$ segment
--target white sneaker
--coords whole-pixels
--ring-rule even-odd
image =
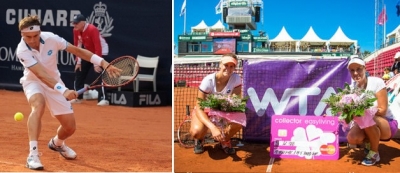
[[[83,101],[80,99],[74,99],[69,102],[73,104],[76,103],[81,103]]]
[[[29,155],[27,158],[27,160],[26,167],[33,170],[43,170],[44,168],[42,164],[41,163],[40,158],[39,160],[39,155]]]
[[[109,101],[105,100],[101,100],[100,103],[99,101],[97,105],[100,106],[108,106],[109,105]]]
[[[67,159],[71,160],[76,158],[77,156],[76,152],[64,144],[65,145],[60,146],[56,146],[54,143],[53,138],[49,141],[48,146],[51,150],[59,152],[61,156],[62,155],[65,159]]]

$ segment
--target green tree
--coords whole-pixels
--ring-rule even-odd
[[[370,51],[366,50],[362,53],[363,57],[366,57],[370,55],[372,53]]]

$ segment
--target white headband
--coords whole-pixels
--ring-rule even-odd
[[[400,57],[400,52],[397,52],[394,57],[394,59],[396,59]]]
[[[349,62],[347,68],[349,68],[350,64],[351,64],[355,63],[360,65],[365,66],[365,64],[364,60],[357,58],[352,58]]]
[[[40,31],[40,26],[38,25],[35,25],[28,27],[21,30],[21,32],[33,32]]]

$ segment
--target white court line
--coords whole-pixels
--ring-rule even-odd
[[[271,157],[267,168],[266,171],[267,172],[271,172],[274,160],[275,159]]]

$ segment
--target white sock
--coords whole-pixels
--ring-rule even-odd
[[[38,155],[39,154],[38,150],[38,146],[36,145],[38,145],[38,141],[31,141],[29,142],[30,150],[30,154],[28,155]]]
[[[62,146],[64,144],[64,140],[59,139],[57,134],[53,139],[55,145],[58,146]]]

